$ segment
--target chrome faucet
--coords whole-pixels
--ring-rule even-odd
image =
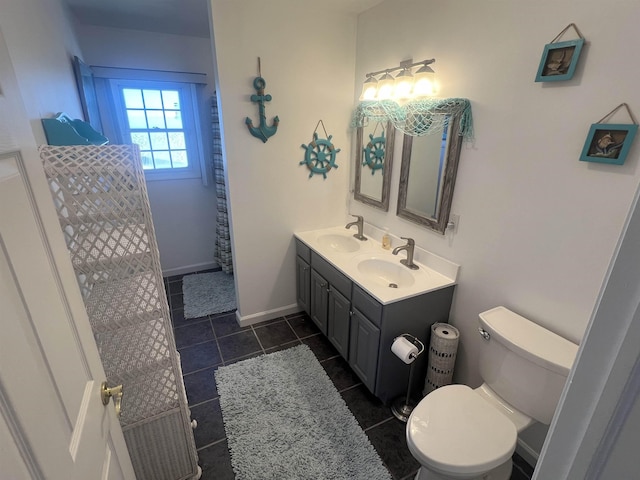
[[[407,254],[407,258],[400,260],[400,263],[404,265],[408,268],[414,270],[420,269],[419,267],[413,263],[414,250],[415,246],[415,242],[412,238],[404,237],[400,238],[407,240],[407,244],[402,246],[397,247],[393,249],[392,254],[397,255],[401,250],[406,250]]]
[[[365,241],[369,239],[363,235],[363,216],[357,215],[353,215],[351,216],[356,217],[357,221],[349,223],[344,228],[348,229],[355,225],[357,228],[357,233],[353,235],[355,238],[361,241]]]

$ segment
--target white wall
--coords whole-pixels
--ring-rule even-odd
[[[245,0],[241,2],[226,0],[211,0],[213,28],[228,174],[229,199],[233,232],[234,260],[239,310],[238,316],[245,321],[264,319],[299,309],[295,304],[294,232],[345,223],[346,202],[348,189],[351,141],[349,126],[353,102],[356,24],[356,15],[319,7],[316,3],[293,0]],[[309,170],[300,164],[305,152],[301,145],[310,143],[315,126],[321,118],[336,148],[341,149],[336,158],[338,168],[330,171],[325,180],[320,174],[309,178]],[[267,121],[270,126],[274,115],[280,116],[278,132],[264,144],[249,134],[245,125],[245,117],[250,117],[255,125],[259,122],[257,105],[249,101],[254,92],[252,83],[257,74],[257,57],[261,57],[262,75],[266,82],[266,93],[273,96],[266,106]],[[325,137],[321,126],[318,131],[320,139]]]
[[[209,99],[215,90],[211,39],[84,25],[77,25],[78,40],[82,47],[85,63],[92,65],[128,68],[201,73],[206,73],[208,83],[205,88],[201,100],[202,132],[207,164],[211,169],[210,154],[210,108]],[[182,179],[178,180],[148,181],[147,186],[164,275],[184,273],[214,266],[214,251],[216,220],[216,193],[213,185],[205,187],[200,179]]]
[[[621,0],[608,3],[606,9],[596,0],[577,2],[567,0],[536,2],[497,0],[491,2],[388,0],[359,16],[356,79],[362,81],[366,72],[379,70],[411,57],[416,61],[434,57],[441,97],[466,97],[472,102],[476,141],[462,148],[452,210],[461,216],[456,237],[450,238],[431,233],[395,216],[400,161],[394,165],[390,209],[386,214],[352,200],[349,208],[377,226],[389,226],[394,234],[413,237],[420,246],[462,265],[450,321],[462,331],[455,380],[475,386],[481,382],[475,361],[480,341],[476,332],[477,313],[497,305],[504,305],[577,343],[582,338],[640,177],[638,170],[639,140],[635,142],[624,167],[578,162],[589,127],[622,102],[627,102],[636,115],[640,115],[640,93],[636,86],[640,65],[629,61],[628,44],[636,35],[640,12],[636,4]],[[542,84],[534,82],[543,47],[572,21],[588,40],[572,81]],[[537,428],[526,440],[536,451],[540,448],[546,429]],[[400,159],[402,141],[397,139],[394,158]],[[612,120],[631,123],[624,114]]]
[[[407,0],[385,2],[360,16],[358,26],[357,79],[363,79],[366,72],[392,66],[409,56],[417,60],[434,57],[441,97],[467,97],[472,103],[476,141],[462,149],[452,211],[461,215],[458,232],[452,241],[395,217],[398,171],[393,171],[395,187],[388,215],[352,201],[351,207],[374,223],[389,225],[394,232],[414,237],[419,245],[462,265],[451,321],[463,330],[457,378],[476,386],[480,380],[473,360],[479,342],[474,327],[478,313],[501,303],[576,342],[581,340],[640,177],[638,171],[638,140],[634,145],[624,166],[579,163],[578,159],[589,127],[623,101],[640,115],[640,97],[635,80],[640,72],[640,66],[628,61],[626,44],[634,37],[640,11],[627,1],[617,1],[602,10],[598,1],[582,1],[579,10],[572,1],[537,2],[436,0],[428,2]],[[588,40],[573,80],[554,84],[533,83],[544,45],[569,23],[574,21]],[[397,141],[396,158],[400,158],[401,141]],[[603,25],[615,21],[615,32]]]
[[[0,0],[0,27],[10,54],[16,77],[19,84],[26,113],[38,144],[45,144],[46,140],[40,118],[49,118],[62,111],[74,118],[81,118],[82,112],[72,68],[71,58],[80,53],[67,13],[58,0]]]

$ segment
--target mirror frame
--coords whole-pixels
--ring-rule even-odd
[[[442,181],[442,186],[440,202],[440,214],[437,219],[427,217],[407,209],[408,184],[413,140],[413,136],[404,134],[401,169],[397,208],[397,216],[426,227],[444,235],[449,219],[460,153],[463,137],[460,133],[460,113],[452,110],[447,111],[443,109],[437,113],[450,114],[449,127],[449,138],[445,169]]]
[[[387,212],[389,208],[391,177],[393,164],[395,133],[395,129],[391,122],[386,122],[386,134],[385,152],[383,174],[383,180],[381,196],[381,201],[361,193],[361,182],[363,171],[362,159],[363,143],[363,127],[357,127],[356,156],[356,163],[354,191],[354,199]]]

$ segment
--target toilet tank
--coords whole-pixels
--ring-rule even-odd
[[[578,346],[562,337],[501,306],[479,314],[479,331],[482,336],[480,356],[480,373],[485,383],[505,401],[523,413],[544,424],[550,424],[567,377],[577,354]]]

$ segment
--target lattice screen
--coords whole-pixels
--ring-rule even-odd
[[[161,271],[157,246],[139,153],[136,146],[110,145],[106,146],[42,146],[40,154],[51,189],[61,225],[96,340],[109,385],[123,384],[124,394],[120,419],[138,480],[173,480],[198,477],[197,456]],[[154,432],[151,442],[147,437],[149,430]]]

